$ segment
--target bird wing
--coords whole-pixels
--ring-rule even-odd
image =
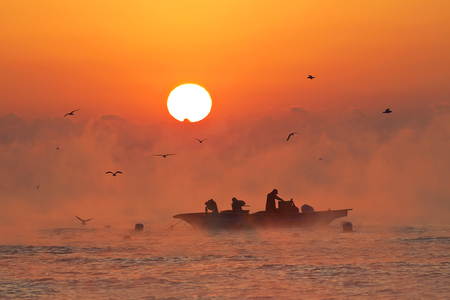
[[[153,156],[164,156],[161,154],[153,154]]]
[[[166,156],[171,155],[176,155],[174,154],[165,154]]]
[[[292,135],[293,134],[289,134],[287,138],[287,142],[289,140]]]
[[[94,218],[89,219],[85,220],[85,222],[92,220]]]
[[[104,174],[112,173],[110,174],[115,174],[113,172],[109,171],[108,171]]]
[[[82,221],[84,220],[79,217],[75,215],[77,219],[78,218],[81,222]]]
[[[120,171],[116,171],[115,174],[119,173],[120,174],[124,174]]]
[[[62,117],[65,117],[71,113],[67,113]]]
[[[74,114],[73,113],[80,110],[78,108],[77,110],[74,110],[70,113]]]

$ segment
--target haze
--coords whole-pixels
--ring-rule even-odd
[[[124,224],[131,227],[136,222],[167,224],[176,213],[203,211],[205,201],[214,198],[221,210],[230,209],[231,197],[246,200],[252,212],[264,209],[266,194],[276,187],[284,200],[293,198],[298,207],[307,202],[317,210],[353,208],[351,215],[357,218],[377,221],[446,222],[450,211],[450,108],[448,79],[450,75],[449,19],[450,3],[446,1],[380,1],[372,3],[357,1],[285,1],[279,4],[272,1],[174,1],[169,2],[73,1],[1,1],[0,25],[0,223],[2,228],[79,226],[74,214],[84,218],[95,218],[88,225]],[[198,123],[180,123],[170,116],[165,105],[171,89],[183,83],[196,83],[207,89],[214,101],[210,115]],[[152,156],[161,153],[177,153],[166,158]],[[123,171],[114,178],[105,171]],[[63,117],[67,112],[80,108],[73,116]],[[285,142],[290,132],[299,132]],[[193,138],[208,139],[201,144]],[[388,107],[393,113],[381,114]],[[310,74],[317,78],[311,80],[305,78]]]

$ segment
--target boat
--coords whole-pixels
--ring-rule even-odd
[[[260,211],[250,214],[248,210],[244,210],[240,212],[235,212],[231,210],[218,212],[184,213],[173,216],[173,218],[183,220],[195,228],[210,229],[236,229],[274,227],[291,227],[325,226],[337,218],[346,217],[351,209],[330,210],[324,211],[296,212],[272,212]]]

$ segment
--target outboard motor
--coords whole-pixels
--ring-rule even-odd
[[[313,207],[306,204],[305,204],[301,207],[301,211],[302,213],[307,212],[314,212],[314,208]]]

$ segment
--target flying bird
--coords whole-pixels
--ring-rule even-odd
[[[323,158],[319,158],[319,161],[323,160]]]
[[[314,76],[310,75],[308,75],[307,79],[311,79],[311,80],[315,78]]]
[[[82,225],[86,225],[86,221],[87,222],[93,219],[93,218],[85,220],[80,218],[81,217],[79,217],[75,215],[77,219],[79,219],[82,223]]]
[[[59,147],[57,147],[56,150],[59,150]]]
[[[289,141],[290,137],[294,135],[295,134],[300,134],[296,132],[292,132],[294,133],[290,133],[288,136],[286,141]]]
[[[38,185],[36,189],[39,189],[39,185]]]
[[[111,173],[113,176],[117,176],[117,174],[124,174],[120,171],[117,171],[114,173],[110,171],[106,172],[105,174]]]
[[[207,140],[209,139],[205,139],[201,140],[197,138],[193,138],[196,139],[198,141],[200,142],[198,143],[201,143],[206,140]]]
[[[389,109],[391,108],[388,108],[382,113],[391,113],[393,112]]]
[[[163,156],[161,157],[165,158],[170,155],[176,155],[174,154],[153,154],[153,156]]]
[[[74,115],[74,112],[78,111],[79,109],[75,110],[74,110],[64,115],[65,118],[67,115]]]

